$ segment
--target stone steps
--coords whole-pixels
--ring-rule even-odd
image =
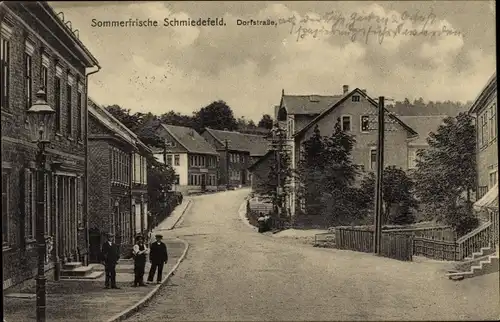
[[[500,259],[497,253],[493,255],[488,255],[486,259],[480,260],[478,264],[471,266],[468,271],[463,271],[459,272],[455,271],[451,271],[447,274],[446,274],[449,279],[456,280],[461,280],[465,278],[469,278],[477,276],[485,275],[491,273],[499,271],[500,263]]]
[[[83,266],[83,262],[68,262],[63,265],[61,272],[61,277],[60,275],[61,280],[93,280],[100,277],[105,273],[102,271],[94,271],[94,265]]]

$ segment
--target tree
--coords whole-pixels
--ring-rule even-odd
[[[413,194],[414,183],[403,170],[394,166],[389,166],[384,169],[383,184],[383,198],[385,213],[384,211],[383,223],[388,223],[401,225],[414,223],[415,219],[411,210],[417,208],[417,202]]]
[[[324,149],[324,142],[318,126],[316,125],[313,131],[313,135],[307,140],[302,143],[301,154],[297,169],[297,176],[299,183],[297,191],[299,198],[303,199],[305,203],[305,208],[306,212],[309,216],[320,215],[322,208],[321,200],[322,180],[324,165],[322,158]]]
[[[159,202],[161,199],[163,193],[170,191],[175,179],[175,171],[170,165],[159,162],[151,156],[148,160],[148,170],[147,174],[148,178],[148,194],[149,198],[152,202],[152,207],[155,212],[159,213]]]
[[[288,194],[287,185],[288,180],[292,177],[291,160],[289,155],[285,149],[286,142],[285,141],[285,133],[283,129],[277,129],[274,134],[273,143],[274,152],[270,158],[269,174],[267,180],[263,181],[257,188],[257,191],[262,195],[267,197],[272,203],[276,212],[278,207],[282,209],[286,194]],[[281,187],[282,193],[278,195],[278,187]]]
[[[238,125],[232,110],[224,101],[221,100],[213,102],[207,106],[202,108],[197,112],[193,114],[195,121],[197,131],[200,131],[201,129],[209,127],[213,129],[235,131]]]
[[[270,129],[272,128],[274,123],[270,115],[268,114],[264,114],[259,122],[257,126],[261,128]]]
[[[436,133],[431,133],[427,140],[429,148],[418,153],[417,166],[415,176],[417,195],[423,203],[427,203],[437,210],[437,219],[456,227],[462,222],[469,222],[455,218],[459,208],[464,207],[468,213],[472,213],[471,193],[476,185],[476,152],[475,129],[471,116],[466,113],[461,113],[455,118],[449,117],[444,120],[444,124],[439,127]]]
[[[195,119],[191,116],[181,114],[172,110],[168,112],[161,115],[160,115],[159,119],[160,119],[162,123],[167,124],[178,126],[189,127],[194,127],[195,125]]]
[[[132,131],[136,132],[140,124],[140,115],[139,113],[131,114],[130,109],[125,109],[121,107],[118,105],[114,104],[114,105],[107,106],[104,108],[123,124]]]

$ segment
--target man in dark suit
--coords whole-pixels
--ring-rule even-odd
[[[158,234],[154,237],[156,237],[156,241],[151,244],[150,249],[150,257],[151,267],[148,276],[148,282],[152,283],[157,268],[158,270],[157,283],[160,283],[162,279],[162,273],[164,264],[166,264],[168,260],[168,256],[166,244],[161,241],[163,236]]]
[[[119,246],[114,243],[114,234],[109,233],[106,234],[107,240],[102,246],[102,258],[105,269],[106,278],[105,281],[105,288],[107,289],[111,288],[112,289],[119,289],[116,284],[116,266],[120,256],[119,252]]]

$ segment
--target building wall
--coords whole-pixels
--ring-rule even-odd
[[[351,129],[350,134],[354,135],[356,142],[352,152],[352,157],[355,164],[364,166],[365,171],[373,171],[370,166],[370,150],[376,148],[378,135],[376,130],[371,130],[365,133],[361,132],[361,115],[373,115],[372,121],[377,122],[377,109],[360,95],[360,102],[353,102],[350,98],[343,103],[317,123],[322,136],[328,136],[332,134],[337,119],[343,116],[351,116]],[[386,123],[385,128],[385,139],[384,160],[385,166],[397,166],[407,171],[408,149],[407,139],[409,134],[400,124],[393,124],[389,125]],[[305,141],[313,135],[314,129],[313,125],[301,139],[301,143]],[[386,115],[386,122],[392,122],[390,118]],[[299,158],[295,158],[296,164]]]
[[[363,166],[365,172],[376,170],[371,168],[371,150],[376,150],[378,134],[376,130],[365,131],[361,131],[361,116],[372,114],[371,120],[376,122],[377,118],[377,109],[369,102],[358,94],[361,99],[357,102],[352,101],[352,97],[349,98],[330,113],[317,122],[321,135],[326,136],[330,136],[338,119],[342,120],[342,116],[350,116],[351,130],[348,132],[353,135],[356,141],[351,154],[355,164]],[[407,141],[409,134],[402,126],[391,121],[386,114],[386,119],[391,125],[386,124],[385,138],[384,161],[386,167],[394,165],[401,168],[406,171],[408,168],[408,145]],[[315,126],[307,130],[305,134],[293,143],[292,154],[292,158],[295,169],[300,159],[301,145],[313,135]],[[288,205],[293,216],[301,207],[296,195],[297,186],[298,182],[292,178],[292,187]]]
[[[269,170],[272,163],[273,157],[271,155],[264,160],[263,160],[256,166],[252,169],[251,174],[251,185],[252,191],[258,191],[259,187],[267,180],[268,180],[269,174]]]
[[[167,155],[167,159],[169,155],[170,156],[172,160],[172,164],[171,165],[172,167],[175,171],[178,176],[179,174],[179,185],[183,186],[188,184],[188,154],[186,153],[172,153],[168,152]],[[162,153],[155,153],[154,156],[156,160],[162,163],[164,163],[164,158]],[[175,165],[175,155],[179,155],[179,165]]]
[[[498,181],[498,150],[497,139],[498,135],[497,116],[497,95],[496,90],[488,99],[485,103],[477,112],[476,126],[477,138],[477,160],[478,190],[479,198]],[[483,116],[486,120],[486,124],[482,124]]]
[[[80,106],[76,100],[80,92],[82,102],[86,98],[85,69],[83,64],[72,57],[69,51],[62,46],[52,35],[43,31],[38,32],[34,30],[46,30],[27,12],[18,10],[19,5],[15,3],[5,4],[0,9],[2,27],[2,39],[8,39],[10,52],[9,67],[9,106],[1,110],[2,162],[2,172],[8,171],[8,209],[3,225],[7,222],[9,240],[4,245],[2,255],[4,262],[9,264],[4,267],[3,278],[4,286],[14,285],[34,276],[34,270],[36,266],[36,254],[35,243],[25,241],[24,225],[25,211],[23,172],[35,158],[36,146],[32,144],[28,133],[26,113],[27,105],[25,86],[25,52],[29,52],[32,58],[31,79],[32,104],[36,101],[36,93],[41,86],[42,46],[48,59],[48,73],[46,97],[48,104],[53,107],[55,106],[54,80],[56,72],[56,61],[61,68],[62,101],[61,118],[62,129],[52,142],[52,147],[48,149],[47,163],[50,167],[55,161],[60,162],[65,171],[73,176],[81,176],[84,172],[84,146],[82,142],[85,135],[83,125],[79,134],[76,129],[78,122],[83,122]],[[71,253],[80,258],[67,258],[67,260],[84,260],[87,253],[85,229],[79,229],[77,220],[68,224],[76,232],[71,239],[63,242],[72,243]],[[68,69],[74,77],[74,84],[72,88],[72,133],[67,133],[66,89]],[[50,194],[51,218],[56,218],[55,198]],[[81,218],[82,207],[77,207],[78,218]],[[64,198],[59,202],[67,203],[68,199]],[[53,250],[48,261],[52,261]],[[54,227],[58,227],[58,223],[54,222]],[[7,28],[12,32],[8,35]],[[53,186],[48,188],[53,192]],[[26,47],[26,40],[30,41]]]

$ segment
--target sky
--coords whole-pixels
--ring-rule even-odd
[[[101,105],[117,104],[134,112],[151,112],[159,115],[172,110],[188,115],[216,100],[224,100],[233,109],[235,116],[258,121],[264,113],[273,115],[273,106],[279,104],[282,90],[287,94],[305,94],[334,95],[341,94],[343,84],[364,89],[373,97],[384,96],[398,100],[409,99],[469,101],[475,98],[496,69],[495,38],[495,10],[493,1],[408,1],[297,2],[119,2],[103,1],[99,2],[49,2],[56,12],[63,12],[66,21],[71,21],[72,27],[79,30],[79,38],[97,59],[103,69],[89,79],[89,95]],[[166,19],[224,19],[224,26],[163,26]],[[158,27],[97,27],[96,22],[125,20],[157,20]],[[238,20],[269,20],[275,25],[238,26]],[[417,30],[417,36],[404,30]]]

